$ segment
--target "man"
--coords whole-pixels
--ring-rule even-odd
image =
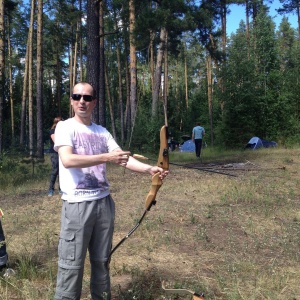
[[[95,93],[93,87],[89,83],[81,82],[74,86],[72,95],[70,100],[75,114],[73,118],[58,123],[55,133],[55,144],[54,148],[59,154],[59,172],[63,203],[61,219],[61,227],[58,251],[59,255],[57,282],[55,299],[65,299],[80,300],[85,257],[87,249],[89,250],[91,266],[90,292],[93,300],[111,300],[110,289],[109,265],[108,258],[111,250],[115,215],[115,207],[114,202],[110,195],[109,186],[106,176],[106,163],[115,163],[136,172],[148,173],[153,175],[159,172],[162,180],[169,173],[161,168],[142,163],[130,156],[130,152],[121,149],[108,131],[101,126],[92,123],[91,118],[92,112],[96,105]]]
[[[200,158],[202,145],[203,136],[205,135],[205,129],[199,125],[201,124],[199,123],[198,122],[194,128],[193,127],[192,134],[192,139],[195,144],[195,149],[196,157],[199,158]]]

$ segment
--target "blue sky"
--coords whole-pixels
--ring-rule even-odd
[[[229,36],[232,32],[235,33],[239,26],[239,24],[242,19],[245,20],[245,6],[243,5],[230,5],[229,7],[231,11],[231,12],[227,17],[227,33]],[[270,6],[269,15],[274,18],[274,20],[277,25],[277,29],[283,17],[282,15],[278,15],[275,9],[277,9],[282,6],[279,0],[274,0],[272,4],[267,4]],[[286,15],[286,16],[294,29],[298,28],[296,15],[288,14],[290,15]]]

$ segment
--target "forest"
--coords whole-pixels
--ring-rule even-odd
[[[49,130],[55,116],[61,116],[65,119],[73,115],[69,100],[73,85],[82,80],[92,84],[96,92],[98,103],[93,115],[93,121],[108,128],[120,145],[125,148],[143,147],[147,151],[157,150],[159,140],[158,131],[162,124],[167,123],[170,132],[178,141],[182,135],[188,135],[197,121],[206,129],[206,141],[208,145],[229,149],[243,147],[252,136],[277,141],[279,145],[287,147],[299,144],[300,90],[300,29],[299,0],[280,0],[281,6],[276,10],[283,18],[277,27],[269,13],[269,2],[261,0],[202,0],[100,0],[96,1],[66,0],[0,0],[0,152],[23,151],[26,155],[43,158],[49,142]],[[226,21],[233,3],[243,7],[246,22],[241,21],[238,30],[229,36],[226,30]],[[296,14],[299,20],[297,29],[292,27],[287,17],[292,14]]]

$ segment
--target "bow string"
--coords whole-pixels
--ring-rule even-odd
[[[123,237],[119,243],[113,248],[109,255],[108,262],[110,262],[111,256],[124,241],[133,234],[133,233],[139,226],[150,209],[156,202],[156,196],[159,189],[162,185],[162,180],[160,177],[160,172],[158,172],[152,176],[152,180],[150,190],[146,197],[145,206],[146,208],[142,216],[135,226],[129,231],[127,235]],[[168,129],[167,125],[161,126],[160,135],[160,148],[158,157],[157,166],[161,167],[164,171],[169,169],[169,163],[168,140]],[[142,158],[135,155],[132,157],[138,158]]]

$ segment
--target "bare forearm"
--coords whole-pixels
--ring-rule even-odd
[[[130,152],[126,151],[122,151],[121,149],[117,149],[114,151],[109,153],[105,153],[92,155],[88,155],[74,154],[72,147],[68,146],[63,146],[58,149],[58,153],[65,168],[84,168],[93,166],[109,162],[111,162],[125,166],[127,162]]]
[[[137,160],[131,156],[130,156],[128,161],[126,165],[126,168],[130,169],[131,171],[143,173],[150,173],[150,170],[152,166],[148,164],[143,163]]]

